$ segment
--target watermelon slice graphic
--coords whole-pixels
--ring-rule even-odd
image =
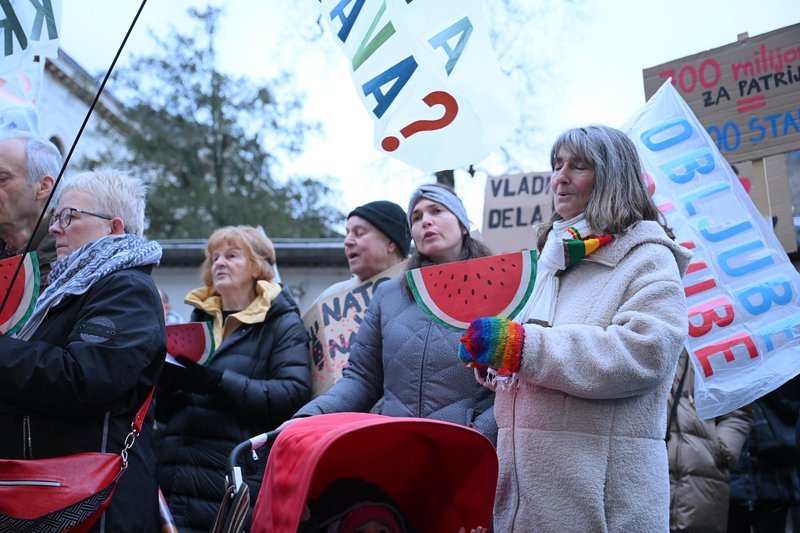
[[[463,261],[425,267],[408,271],[406,276],[417,303],[432,319],[448,329],[459,331],[465,331],[473,319],[488,316],[497,316],[512,319],[521,311],[533,289],[536,272],[536,251],[526,250]]]
[[[31,315],[39,294],[40,282],[39,266],[36,252],[31,252],[23,256],[16,256],[0,260],[0,303],[8,296],[5,304],[0,312],[0,333],[11,335],[20,329]],[[11,287],[11,281],[21,261],[23,265]]]
[[[179,324],[166,325],[167,339],[167,353],[173,357],[186,357],[201,365],[208,365],[213,358],[215,351],[215,344],[211,322],[191,322]]]

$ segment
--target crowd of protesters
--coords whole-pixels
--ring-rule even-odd
[[[161,257],[160,245],[143,237],[146,185],[130,173],[103,167],[54,183],[62,161],[56,146],[31,134],[13,133],[0,138],[0,252],[4,258],[36,250],[41,268],[41,293],[26,324],[13,335],[0,335],[0,458],[26,460],[123,449],[135,414],[155,390],[142,433],[129,452],[130,464],[95,531],[158,531],[160,489],[180,531],[210,531],[225,491],[225,460],[236,444],[265,431],[291,426],[293,420],[326,413],[372,411],[385,416],[427,418],[472,427],[495,444],[499,469],[497,489],[487,489],[486,501],[494,501],[494,524],[467,524],[466,531],[660,531],[784,531],[790,522],[800,532],[797,436],[800,399],[796,380],[733,414],[701,421],[693,410],[693,368],[683,345],[687,331],[686,302],[681,280],[690,259],[655,206],[645,184],[635,146],[621,131],[601,125],[570,129],[558,137],[551,149],[553,216],[538,229],[538,269],[522,323],[491,316],[474,319],[465,333],[445,329],[419,308],[404,276],[381,284],[369,303],[341,379],[312,401],[309,344],[297,304],[287,286],[276,281],[276,248],[260,228],[225,226],[209,235],[200,272],[201,286],[185,295],[192,321],[209,321],[217,353],[207,365],[183,358],[167,364],[165,322],[181,322],[150,278]],[[344,251],[355,281],[366,280],[405,261],[405,270],[484,257],[491,252],[474,234],[463,203],[450,187],[429,183],[414,190],[406,209],[382,199],[357,207],[348,215]],[[341,508],[332,514],[354,527],[379,522],[386,531],[414,531],[406,513],[380,505],[365,506],[352,520]],[[264,476],[267,454],[246,457],[242,470],[254,506]],[[379,486],[368,490],[385,497]]]

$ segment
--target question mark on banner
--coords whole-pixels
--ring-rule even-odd
[[[441,129],[452,123],[458,113],[458,104],[454,97],[448,93],[443,91],[433,91],[426,96],[421,100],[430,107],[437,105],[442,105],[445,109],[444,113],[440,118],[433,120],[420,120],[410,123],[399,131],[403,137],[407,138],[421,131],[431,131]],[[382,148],[388,152],[392,152],[398,148],[400,144],[400,140],[394,136],[388,136],[383,139],[381,143]]]

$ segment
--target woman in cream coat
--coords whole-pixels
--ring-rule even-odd
[[[633,143],[620,131],[600,125],[569,130],[557,138],[551,153],[555,214],[540,236],[537,281],[526,315],[533,320],[524,325],[497,318],[476,319],[462,341],[461,357],[487,386],[496,390],[495,415],[499,427],[498,444],[500,474],[495,503],[495,531],[666,532],[669,524],[669,482],[665,432],[668,394],[687,328],[686,304],[681,279],[691,255],[673,241],[643,183],[640,163]]]

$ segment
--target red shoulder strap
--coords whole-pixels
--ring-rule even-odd
[[[144,402],[136,414],[132,424],[132,428],[138,433],[140,433],[150,404],[155,390],[155,388],[153,388]]]

